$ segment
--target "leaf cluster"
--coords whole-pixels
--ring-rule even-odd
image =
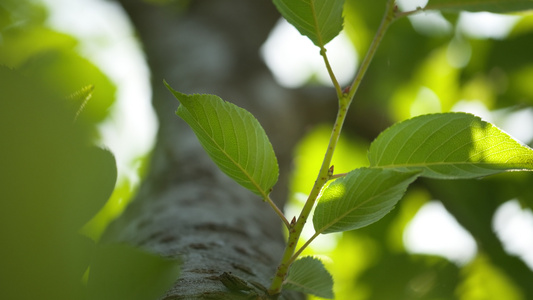
[[[261,127],[251,114],[212,95],[184,95],[166,85],[181,103],[176,113],[192,127],[206,151],[223,172],[246,188],[259,195],[271,204],[294,235],[289,236],[289,245],[269,292],[276,293],[280,291],[279,279],[283,280],[283,287],[327,298],[333,298],[331,277],[319,260],[309,257],[296,260],[301,251],[319,234],[348,231],[364,227],[381,219],[392,210],[405,193],[408,186],[420,177],[439,179],[467,179],[483,177],[507,171],[533,170],[533,150],[521,144],[493,125],[473,115],[464,113],[442,113],[423,115],[395,124],[380,134],[372,143],[368,151],[369,166],[336,176],[329,165],[345,116],[339,113],[326,156],[318,175],[314,190],[309,197],[297,222],[288,223],[284,216],[270,201],[269,194],[278,177],[278,166],[269,141]],[[339,100],[340,112],[346,111],[387,28],[396,19],[425,10],[439,10],[447,12],[472,11],[508,12],[532,9],[532,1],[476,1],[430,0],[426,6],[401,13],[390,0],[379,29],[366,57],[348,93],[342,92],[328,63],[325,46],[343,29],[343,11],[344,1],[295,1],[273,0],[280,13],[302,34],[306,36],[319,48],[336,89]],[[317,200],[313,223],[316,234],[294,254],[294,238],[298,239],[306,218]],[[330,184],[325,186],[326,181],[338,178]],[[286,270],[292,264],[287,276]]]

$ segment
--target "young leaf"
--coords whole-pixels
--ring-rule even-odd
[[[308,256],[297,260],[291,265],[289,273],[284,283],[284,288],[318,296],[323,298],[330,299],[334,299],[333,288],[333,279],[320,260],[313,257]]]
[[[451,12],[468,11],[476,12],[479,11],[485,11],[497,13],[513,12],[533,9],[533,0],[429,0],[427,4],[424,8],[424,10],[438,10]]]
[[[176,113],[191,126],[203,147],[212,159],[222,171],[241,185],[264,198],[268,197],[269,192],[277,180],[279,171],[277,161],[272,146],[259,122],[249,112],[214,95],[188,95],[175,91],[165,82],[167,87],[181,103]]]
[[[360,168],[349,173],[345,176],[336,180],[324,189],[314,212],[313,221],[315,231],[323,234],[328,233],[345,231],[357,229],[368,225],[377,221],[386,215],[396,204],[403,195],[409,184],[413,182],[418,176],[420,172],[398,172],[394,170],[366,168]]]
[[[273,0],[275,5],[284,18],[296,28],[302,35],[307,36],[317,47],[322,47],[339,34],[343,27],[343,19],[342,15],[344,0]]]
[[[369,159],[371,167],[377,167],[408,171],[418,170],[422,171],[421,176],[443,179],[458,179],[475,178],[512,170],[533,170],[533,149],[519,143],[496,127],[471,114],[463,113],[441,113],[420,116],[396,124],[381,133],[371,144],[369,152]]]

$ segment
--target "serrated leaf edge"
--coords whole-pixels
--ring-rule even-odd
[[[321,234],[329,228],[336,224],[340,220],[341,220],[349,214],[355,210],[356,210],[367,203],[375,199],[380,197],[388,192],[391,189],[383,190],[378,194],[374,195],[366,200],[351,208],[345,211],[346,212],[325,225],[318,229],[315,229],[317,234]],[[422,172],[421,171],[417,171],[401,172],[396,170],[392,170],[398,173],[411,174],[412,176],[406,178],[397,184],[399,185],[406,181],[410,181],[409,183],[403,191],[401,198],[405,192],[408,186],[418,178]],[[369,169],[384,169],[382,168],[366,168]],[[337,201],[342,201],[341,199]],[[344,231],[349,231],[348,229]]]
[[[480,169],[500,171],[502,172],[509,171],[532,171],[526,167],[517,167],[510,165],[506,165],[508,160],[525,155],[515,155],[500,163],[479,161],[450,161],[407,163],[395,163],[384,165],[379,165],[381,161],[386,149],[395,136],[402,132],[399,131],[389,138],[385,145],[379,145],[379,158],[375,156],[373,160],[370,156],[371,152],[369,151],[370,166],[373,168],[378,168],[394,170],[401,172],[406,172],[401,169],[410,168],[429,169],[435,173],[442,173],[436,171],[431,168],[433,166],[448,166],[452,167],[461,166],[473,166]],[[370,149],[373,149],[372,144],[376,141],[389,130],[402,123],[410,121],[414,119],[426,116],[434,116],[439,115],[444,117],[448,115],[451,116],[470,116],[479,121],[492,128],[496,128],[500,132],[505,135],[506,140],[516,143],[517,147],[511,148],[505,150],[520,149],[532,149],[525,145],[521,144],[519,141],[515,140],[502,130],[491,123],[484,120],[473,114],[462,112],[450,112],[448,113],[441,113],[422,115],[405,120],[395,124],[383,131],[371,144]],[[445,177],[438,177],[426,175],[423,171],[420,177],[424,177],[444,179],[460,179],[466,177],[441,174]],[[422,124],[418,124],[416,130],[410,130],[410,134],[407,139],[413,136],[423,125],[437,119],[431,119]],[[452,119],[440,124],[442,128],[451,122],[456,121],[456,119]],[[462,132],[457,132],[441,143],[443,144]],[[471,130],[471,127],[467,127],[462,130]],[[433,152],[439,150],[436,146]],[[487,176],[484,172],[481,176]],[[397,151],[396,154],[397,156],[400,151]],[[497,154],[493,152],[491,155]],[[492,148],[497,145],[492,145]],[[480,142],[476,140],[475,143]],[[417,151],[411,151],[414,153]],[[471,156],[477,155],[477,153]],[[395,157],[393,161],[397,159]],[[422,145],[421,143],[418,147]]]
[[[237,162],[211,137],[212,135],[208,133],[200,123],[195,121],[199,128],[201,128],[203,132],[223,155],[242,172],[245,176],[252,184],[263,198],[266,199],[269,197],[270,190],[266,191],[261,187],[259,183],[255,181],[251,175]],[[173,88],[169,86],[166,80],[164,83],[171,92],[178,98],[183,97],[188,98],[195,95],[190,95],[184,94],[174,90]],[[223,105],[231,105],[235,107],[239,111],[248,112],[243,109],[231,103],[221,99]],[[177,114],[179,115],[180,109],[186,110],[189,114],[193,115],[187,108],[187,107],[182,101],[178,109]]]
[[[330,292],[331,292],[331,296],[320,293],[314,292],[312,288],[290,280],[290,270],[289,275],[284,281],[283,285],[291,284],[285,288],[290,290],[294,290],[306,293],[309,293],[322,298],[329,299],[334,299],[333,286],[333,277],[325,267],[323,263],[319,258],[312,256],[305,256],[298,259],[297,262],[300,261],[310,259],[319,263],[323,271],[327,274],[329,279],[330,279],[332,284]],[[295,286],[297,288],[291,288]]]

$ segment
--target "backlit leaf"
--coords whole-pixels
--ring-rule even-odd
[[[330,299],[334,299],[333,288],[333,279],[320,260],[316,258],[307,256],[297,260],[291,265],[289,272],[284,284],[284,288],[318,296],[323,298]]]
[[[444,179],[458,179],[475,178],[512,170],[533,170],[533,149],[519,143],[490,123],[483,121],[478,117],[467,113],[442,113],[419,116],[396,124],[381,133],[370,146],[369,159],[371,166],[404,171],[422,170],[421,176]]]
[[[188,123],[195,133],[206,152],[223,172],[240,184],[253,192],[266,198],[277,180],[279,171],[277,161],[271,144],[263,129],[255,117],[247,111],[233,104],[226,102],[214,95],[188,95],[177,92],[165,83],[167,87],[181,103],[176,114]]]
[[[274,3],[279,11],[287,21],[293,25],[302,35],[306,36],[317,46],[322,47],[339,34],[343,27],[343,19],[342,15],[344,0],[273,0]]]
[[[408,185],[414,181],[418,176],[419,172],[398,172],[393,170],[366,168],[360,168],[349,173],[345,176],[336,180],[324,189],[315,210],[313,221],[315,231],[323,234],[357,229],[368,225],[377,221],[390,212],[406,191]]]
[[[485,11],[497,13],[513,12],[533,9],[533,0],[429,0],[427,4],[424,8],[424,10],[437,10],[453,12],[466,11],[470,11],[474,12],[481,11]]]

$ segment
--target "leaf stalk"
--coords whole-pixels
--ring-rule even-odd
[[[322,45],[320,52],[320,54],[323,58],[326,68],[336,91],[338,99],[341,99],[343,95],[343,92],[341,87],[335,75],[331,66],[328,58],[326,52],[327,51],[325,47],[323,46]]]
[[[285,225],[287,229],[290,229],[290,225],[288,221],[283,213],[275,203],[270,197],[271,196],[267,196],[265,199],[265,200],[272,208],[282,221]]]

